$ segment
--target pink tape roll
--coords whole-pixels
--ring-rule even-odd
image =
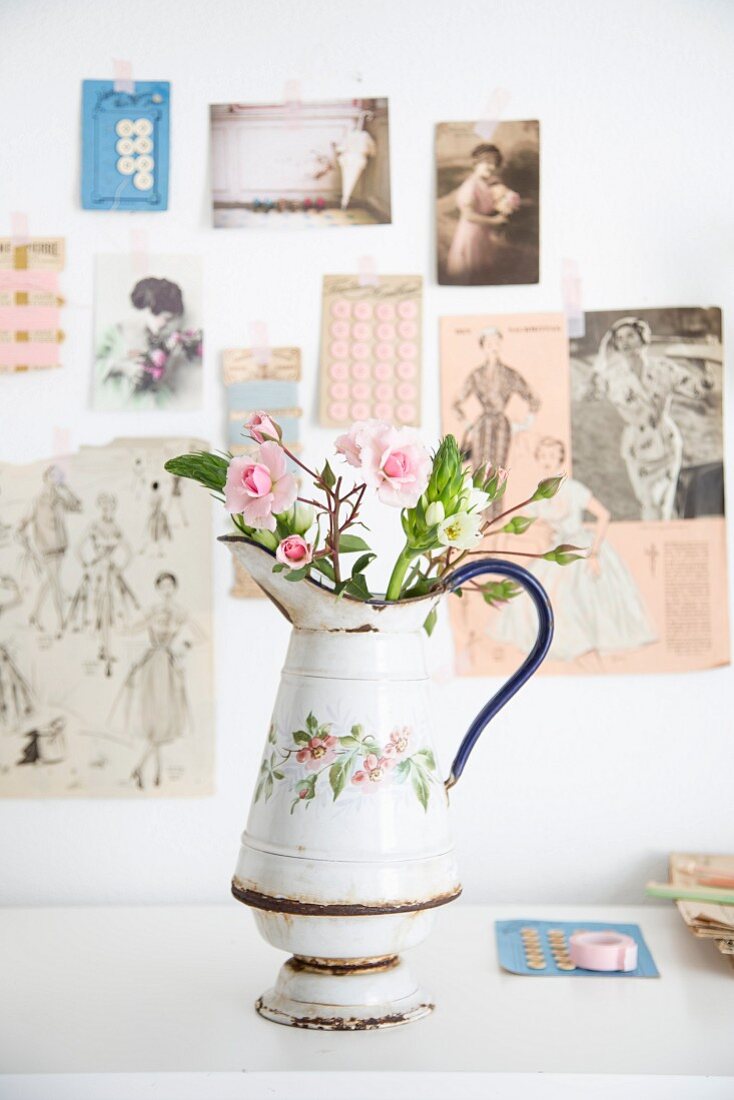
[[[604,930],[595,932],[575,932],[569,938],[569,953],[573,962],[582,969],[601,971],[629,971],[637,968],[638,946],[634,939],[628,935],[611,930]]]

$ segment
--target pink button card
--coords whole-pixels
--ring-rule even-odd
[[[25,231],[25,219],[15,219],[23,224],[22,234],[15,230],[12,238],[0,238],[0,373],[46,369],[60,366],[60,347],[64,339],[61,323],[61,306],[65,303],[59,292],[58,275],[65,263],[65,241],[61,238],[30,238]]]
[[[374,417],[400,425],[420,424],[422,280],[420,276],[378,275],[374,285],[367,284],[356,275],[325,275],[323,284],[319,402],[320,422],[327,427],[347,427],[353,420]]]

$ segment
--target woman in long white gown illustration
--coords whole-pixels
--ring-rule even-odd
[[[131,627],[133,631],[148,631],[149,646],[144,654],[131,668],[123,686],[126,729],[131,735],[145,740],[145,747],[130,776],[140,790],[146,787],[150,762],[153,767],[153,784],[159,787],[162,777],[162,749],[184,735],[191,723],[182,654],[202,638],[202,633],[183,608],[176,602],[177,580],[173,573],[163,572],[155,579],[155,589],[159,600],[140,622]]]
[[[681,365],[666,356],[649,352],[652,336],[650,326],[639,318],[630,316],[619,319],[609,328],[602,339],[591,380],[590,396],[595,399],[605,398],[615,407],[625,424],[621,438],[620,451],[634,493],[640,507],[640,519],[650,521],[664,521],[674,518],[674,503],[683,457],[683,437],[670,409],[675,395],[693,399],[702,399],[714,384],[707,365],[704,369]]]
[[[349,204],[355,187],[366,166],[368,158],[376,154],[377,148],[374,140],[364,127],[367,112],[361,112],[353,127],[346,132],[340,143],[336,146],[337,160],[340,168],[342,185],[341,209],[346,210]]]
[[[124,572],[132,557],[132,552],[116,521],[117,499],[114,494],[103,492],[96,499],[99,515],[89,527],[78,549],[83,568],[82,579],[72,599],[66,623],[76,630],[91,630],[99,640],[99,660],[104,663],[107,677],[112,673],[111,635],[115,628],[126,625],[130,611],[140,606],[125,577]]]
[[[529,568],[547,589],[556,615],[556,631],[549,656],[558,660],[571,661],[592,653],[602,656],[637,649],[657,640],[634,579],[621,559],[605,538],[611,514],[582,483],[569,478],[555,497],[532,504],[524,511],[537,518],[533,530],[547,528],[547,549],[563,543],[586,549],[589,557],[565,568],[541,559],[533,561]],[[519,595],[503,608],[491,631],[492,639],[513,644],[523,652],[531,647],[537,634],[537,622],[531,602]],[[538,443],[535,456],[541,477],[553,476],[563,469],[566,449],[560,440],[547,436]],[[589,513],[595,522],[590,528],[584,521],[584,513]]]

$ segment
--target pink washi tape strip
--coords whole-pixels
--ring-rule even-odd
[[[28,215],[24,212],[15,211],[10,214],[11,232],[11,243],[13,247],[18,247],[26,245],[31,241],[28,232]]]
[[[60,326],[60,312],[58,307],[48,306],[14,305],[12,306],[0,306],[0,330],[23,331],[30,332],[48,330],[57,330]]]
[[[136,275],[142,275],[146,273],[149,267],[149,260],[148,237],[145,229],[135,228],[130,231],[130,246],[133,270]]]
[[[71,434],[69,429],[56,426],[52,427],[52,449],[51,453],[55,456],[55,460],[54,464],[60,468],[65,476],[69,474],[69,460],[71,453]]]
[[[263,366],[271,362],[272,355],[268,335],[268,329],[266,323],[260,321],[250,323],[250,335],[252,346],[253,358],[257,364]]]
[[[300,82],[297,80],[287,80],[284,85],[284,102],[286,106],[289,123],[290,127],[297,127],[301,125],[301,113],[302,103]]]
[[[59,280],[58,273],[53,271],[39,271],[23,269],[21,270],[0,270],[0,291],[6,290],[31,292],[36,291],[47,292],[57,294],[59,289]]]
[[[488,141],[492,138],[497,127],[501,120],[505,109],[510,98],[510,94],[507,89],[500,87],[494,89],[486,106],[481,119],[475,124],[475,133],[480,137]]]
[[[370,255],[366,255],[359,258],[358,262],[359,282],[359,286],[379,286],[379,277],[377,273],[377,267],[375,257]]]
[[[575,932],[569,938],[569,953],[573,962],[583,969],[599,971],[630,971],[636,969],[638,957],[638,945],[633,938],[625,934],[610,930],[591,932]]]
[[[128,60],[117,60],[113,60],[114,78],[113,85],[114,91],[119,93],[134,94],[135,88],[134,82],[132,76],[132,63]]]
[[[44,341],[14,342],[0,341],[0,368],[10,368],[15,369],[25,367],[33,369],[40,368],[54,367],[59,365],[59,345],[57,341]]]
[[[582,338],[585,334],[585,320],[582,302],[582,283],[576,261],[565,258],[562,262],[562,274],[561,281],[563,304],[567,322],[567,330],[569,338]]]

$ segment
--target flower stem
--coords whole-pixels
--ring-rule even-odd
[[[387,601],[395,601],[399,600],[408,568],[414,555],[407,544],[397,558],[388,583],[386,598]]]

